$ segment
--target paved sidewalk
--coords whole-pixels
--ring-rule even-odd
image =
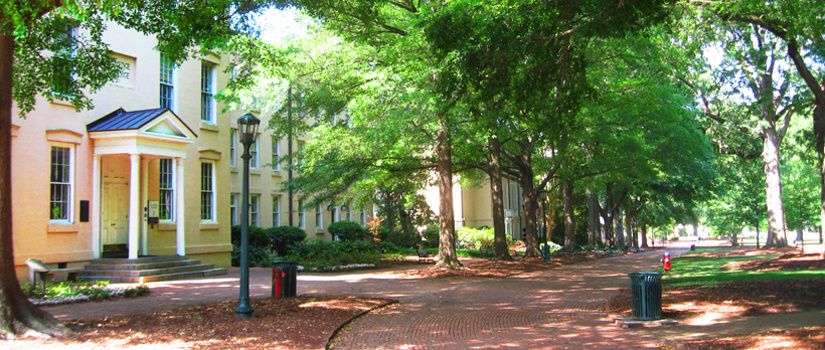
[[[638,254],[597,260],[509,278],[482,280],[439,291],[403,298],[400,303],[359,318],[342,331],[333,341],[333,349],[488,349],[509,348],[532,349],[629,349],[652,348],[659,343],[655,334],[630,332],[610,323],[599,309],[622,288],[628,288],[630,283],[627,273],[637,271],[650,271],[658,267],[661,251]]]

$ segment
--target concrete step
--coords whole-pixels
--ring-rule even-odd
[[[138,269],[117,269],[117,268],[106,270],[85,270],[78,276],[84,278],[99,276],[124,277],[138,277],[154,275],[179,273],[190,272],[194,272],[213,269],[215,265],[207,264],[200,264],[198,260],[198,264],[190,265],[176,266],[156,268]]]
[[[91,264],[125,264],[123,265],[132,264],[148,263],[157,262],[163,262],[184,260],[188,260],[189,258],[185,256],[162,256],[146,256],[140,257],[136,259],[116,258],[104,258],[94,259]]]
[[[113,283],[132,283],[156,281],[187,279],[227,274],[226,269],[222,268],[216,268],[211,264],[203,264],[198,260],[194,260],[184,256],[150,256],[133,259],[107,258],[93,260],[91,264],[86,265],[83,271],[77,275],[81,278],[94,281],[107,280]]]
[[[200,264],[199,260],[188,260],[152,261],[131,262],[121,263],[112,262],[108,263],[103,263],[95,261],[91,264],[84,265],[84,269],[89,271],[104,270],[141,270],[156,269],[196,265]]]
[[[106,280],[112,283],[139,283],[143,278],[143,282],[151,282],[177,280],[199,278],[212,276],[225,275],[228,271],[224,268],[213,268],[204,270],[174,273],[170,273],[137,277],[109,276],[97,276],[83,277],[92,281],[102,280]]]

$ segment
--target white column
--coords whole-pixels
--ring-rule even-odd
[[[140,154],[130,154],[130,168],[131,172],[130,179],[129,233],[128,256],[129,259],[137,259],[138,255],[140,222],[141,216],[139,203],[140,175]]]
[[[176,234],[177,254],[179,256],[185,256],[185,224],[184,181],[184,158],[176,158],[176,170],[174,175],[176,184],[175,189],[175,206],[176,216],[175,214],[177,236]]]
[[[92,248],[93,258],[97,259],[101,257],[101,192],[101,156],[95,154],[93,157],[93,167],[92,172],[93,178],[91,218],[92,228]]]
[[[141,224],[140,250],[142,255],[148,255],[148,219],[147,221],[148,213],[148,173],[148,166],[149,160],[144,158],[141,162],[141,192],[140,207],[144,209],[140,216],[141,218],[140,222]]]

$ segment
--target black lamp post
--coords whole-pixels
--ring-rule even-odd
[[[238,317],[248,318],[252,317],[253,310],[250,304],[249,295],[249,254],[248,239],[249,217],[249,166],[251,155],[249,151],[251,146],[255,141],[260,120],[248,113],[239,118],[237,122],[240,133],[240,141],[244,147],[244,152],[241,157],[243,161],[242,211],[241,216],[240,267],[240,286],[239,303],[238,307],[235,311]]]

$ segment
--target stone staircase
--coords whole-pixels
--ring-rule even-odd
[[[185,256],[152,256],[133,259],[109,258],[94,259],[91,263],[85,266],[83,271],[79,273],[78,277],[88,280],[107,280],[113,283],[136,283],[147,282],[175,280],[195,278],[227,274],[226,268],[216,268],[211,264],[202,264],[200,260],[192,260]]]

